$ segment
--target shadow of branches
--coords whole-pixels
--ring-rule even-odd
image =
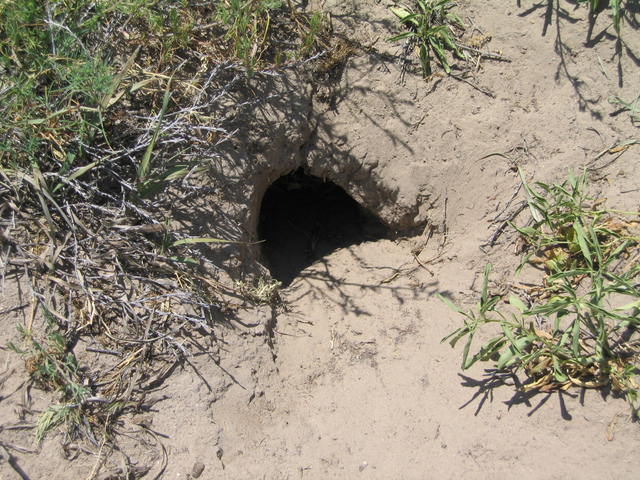
[[[554,27],[555,37],[555,50],[560,58],[556,74],[556,81],[563,77],[570,81],[579,99],[579,106],[582,111],[589,111],[596,120],[603,120],[603,113],[596,108],[600,100],[599,96],[590,95],[585,83],[579,76],[572,71],[572,58],[580,54],[567,43],[563,35],[563,30],[568,26],[574,26],[578,28],[582,20],[582,13],[577,10],[589,8],[582,3],[573,1],[545,0],[534,4],[518,15],[522,18],[540,12],[543,19],[541,35],[546,37],[550,27]],[[624,39],[626,35],[634,35],[638,28],[638,3],[632,1],[624,4],[622,13],[623,25],[619,34],[613,29],[613,24],[608,22],[598,31],[597,20],[608,18],[609,12],[606,2],[602,2],[598,9],[594,12],[588,11],[587,18],[588,26],[585,33],[585,39],[582,45],[588,49],[592,49],[602,42],[615,42],[614,53],[612,59],[616,59],[618,82],[618,87],[623,88],[625,72],[622,67],[622,58],[623,52],[636,66],[640,66],[640,58]],[[518,0],[516,5],[522,9],[522,2]],[[573,6],[572,11],[567,7]]]

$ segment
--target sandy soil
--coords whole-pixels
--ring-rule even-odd
[[[520,181],[514,166],[520,165],[528,177],[548,183],[566,180],[568,167],[578,171],[590,166],[590,193],[612,208],[636,211],[639,205],[638,180],[639,146],[633,146],[618,158],[597,155],[616,141],[637,138],[640,133],[625,113],[617,114],[608,99],[611,94],[630,100],[640,93],[640,42],[637,4],[629,5],[618,46],[609,17],[602,13],[590,28],[587,8],[567,1],[534,3],[528,0],[461,1],[458,11],[464,21],[492,40],[485,46],[513,61],[482,60],[472,85],[443,76],[424,83],[415,58],[402,83],[397,46],[384,41],[399,30],[386,2],[371,0],[328,0],[318,5],[331,14],[333,29],[368,47],[353,52],[340,72],[316,79],[317,84],[290,77],[282,111],[253,113],[278,120],[286,145],[251,150],[256,160],[247,185],[227,185],[249,208],[257,209],[268,184],[297,165],[306,165],[312,174],[330,178],[395,229],[424,228],[424,235],[369,242],[338,249],[314,262],[280,292],[284,304],[273,312],[267,306],[240,313],[236,321],[211,327],[218,343],[193,354],[192,365],[178,370],[156,392],[158,400],[149,413],[157,437],[122,445],[134,461],[152,467],[150,477],[161,467],[163,443],[169,460],[163,478],[185,478],[204,465],[200,478],[371,478],[602,478],[637,478],[640,431],[630,418],[628,405],[609,391],[576,390],[526,396],[486,375],[483,366],[460,372],[461,351],[439,341],[463,322],[434,295],[439,292],[467,309],[477,302],[487,261],[493,264],[491,288],[498,292],[511,282],[518,262],[514,233],[503,233],[493,247],[486,246],[498,225],[491,222],[507,205]],[[0,478],[89,478],[96,461],[89,454],[67,461],[61,453],[59,434],[50,435],[36,453],[30,431],[0,430],[3,445],[23,445],[27,452],[6,446],[13,460],[0,463]],[[25,380],[23,362],[7,350],[2,367],[8,374],[0,392],[3,425],[15,421]],[[15,335],[14,324],[25,321],[24,310],[6,310],[29,302],[28,292],[7,283],[3,292],[0,337],[4,346]],[[291,158],[270,171],[263,166],[284,152]],[[257,228],[257,212],[240,221],[249,232]],[[233,252],[236,261],[256,258],[260,251]],[[540,273],[529,269],[517,281],[537,280]],[[138,429],[135,419],[126,419],[123,433]]]

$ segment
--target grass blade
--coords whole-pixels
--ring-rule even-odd
[[[465,312],[440,294],[439,292],[436,292],[436,296],[451,309],[461,314],[466,315],[466,312]]]
[[[179,240],[173,243],[169,246],[173,247],[183,245],[197,244],[204,243],[218,243],[241,244],[249,244],[249,242],[230,241],[216,238],[208,237],[199,237],[195,238],[190,238]]]
[[[100,105],[101,110],[105,110],[110,104],[112,98],[115,94],[115,92],[122,80],[133,64],[138,54],[141,49],[141,44],[127,60],[124,65],[120,71],[113,79],[111,83],[108,88],[107,92],[101,100]]]
[[[620,33],[620,0],[611,0],[610,3],[614,25],[615,29],[618,34]]]
[[[574,222],[573,227],[576,234],[577,240],[586,263],[591,271],[593,268],[593,263],[592,259],[591,252],[588,245],[586,235],[584,230],[579,222]]]
[[[537,205],[534,201],[534,198],[542,198],[533,191],[526,182],[525,175],[520,166],[518,166],[518,171],[520,175],[523,185],[525,189],[525,194],[528,205],[532,216],[537,223],[543,221],[543,217],[541,213],[538,209]]]
[[[160,112],[157,124],[150,143],[145,152],[138,169],[137,176],[138,181],[148,175],[150,168],[149,164],[156,140],[161,127],[164,116],[167,110],[170,98],[170,94],[171,78],[168,82],[163,101],[162,108]]]
[[[489,262],[485,267],[483,283],[483,286],[481,296],[481,304],[483,305],[487,303],[489,277],[492,265]]]

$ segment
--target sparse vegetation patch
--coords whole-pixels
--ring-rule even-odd
[[[614,391],[624,394],[635,414],[638,386],[635,380],[640,343],[637,337],[640,296],[637,277],[640,272],[637,228],[638,214],[626,214],[604,208],[586,196],[586,173],[575,177],[569,171],[569,180],[561,184],[547,185],[536,181],[537,189],[531,188],[520,171],[533,223],[520,227],[512,225],[520,234],[526,252],[516,272],[534,262],[546,271],[544,283],[538,287],[527,287],[525,295],[510,295],[509,303],[517,313],[505,313],[497,308],[502,297],[488,295],[490,264],[485,270],[483,289],[477,310],[464,311],[440,295],[447,305],[465,317],[464,325],[443,339],[455,347],[458,341],[466,337],[462,358],[462,369],[466,370],[479,361],[495,360],[495,374],[524,374],[527,380],[518,387],[522,391],[548,391],[576,386],[595,389],[609,384]],[[475,333],[490,324],[499,324],[498,334],[473,353],[471,349]]]
[[[0,4],[0,241],[3,259],[3,277],[21,277],[32,296],[31,322],[18,328],[21,341],[11,345],[24,359],[34,386],[56,393],[49,408],[39,414],[35,436],[38,442],[53,428],[61,425],[72,439],[80,438],[97,448],[116,448],[120,415],[144,410],[146,393],[162,382],[177,365],[189,364],[190,349],[184,339],[209,334],[223,316],[232,316],[241,302],[270,302],[277,298],[278,284],[261,280],[257,287],[246,288],[218,281],[222,273],[199,246],[246,240],[178,234],[172,226],[174,207],[189,197],[215,195],[217,187],[210,174],[224,144],[233,140],[234,93],[251,76],[318,55],[323,15],[296,13],[290,5],[277,1],[162,2],[145,0],[43,2],[35,0],[19,0]],[[90,342],[81,359],[76,353],[79,343]]]

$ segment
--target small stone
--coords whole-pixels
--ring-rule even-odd
[[[203,472],[205,468],[205,467],[204,463],[200,462],[195,462],[192,468],[191,477],[195,479],[199,478]]]
[[[8,452],[4,447],[5,446],[0,445],[0,464],[5,463],[3,462],[8,461],[10,460],[10,456]]]

